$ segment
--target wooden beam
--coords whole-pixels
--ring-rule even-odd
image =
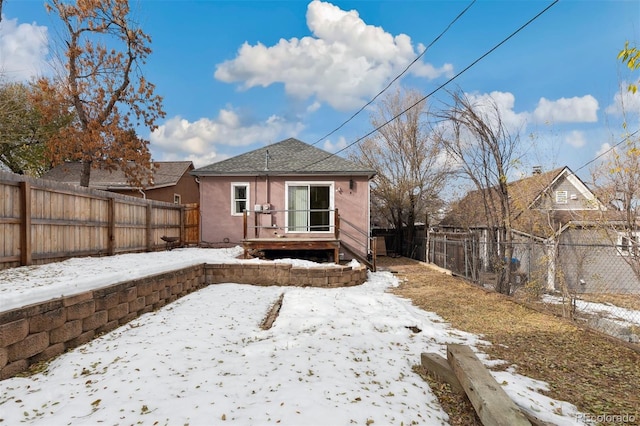
[[[447,348],[447,360],[454,373],[475,409],[484,426],[526,426],[531,424],[478,358],[469,346],[457,344],[449,344]]]
[[[464,395],[465,392],[450,366],[445,358],[435,353],[421,353],[421,363],[424,368],[435,376],[437,379],[450,385],[453,391]]]
[[[465,391],[445,358],[435,353],[421,353],[421,363],[422,367],[429,371],[439,381],[449,384],[452,390],[460,394],[465,395]],[[524,410],[522,412],[531,423],[536,426],[554,426],[550,423],[542,420],[532,413]]]
[[[31,242],[32,228],[31,219],[32,215],[31,204],[31,186],[29,182],[25,181],[20,182],[20,193],[21,191],[20,200],[21,223],[20,238],[20,262],[21,266],[27,266],[32,264],[32,247]]]

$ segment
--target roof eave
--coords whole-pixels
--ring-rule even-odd
[[[265,175],[274,176],[316,176],[320,175],[341,176],[366,176],[370,179],[374,177],[377,173],[373,171],[334,171],[330,172],[326,171],[259,171],[235,171],[231,172],[209,171],[197,171],[195,170],[190,172],[191,175],[201,177],[230,176],[267,176]]]

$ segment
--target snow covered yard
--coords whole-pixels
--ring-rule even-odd
[[[44,372],[28,377],[0,381],[0,419],[2,424],[93,425],[101,423],[123,425],[135,424],[200,425],[223,424],[345,425],[352,424],[395,425],[447,425],[447,416],[426,383],[411,368],[420,362],[420,352],[437,352],[444,356],[447,343],[462,343],[476,347],[481,337],[453,329],[436,315],[417,308],[407,301],[385,291],[399,282],[390,272],[371,273],[368,281],[362,286],[332,289],[251,286],[230,283],[210,286],[187,296],[158,311],[149,313],[54,360]],[[245,262],[234,259],[240,250],[184,249],[170,252],[134,254],[92,259],[74,259],[54,264],[0,271],[0,310],[4,310],[117,281],[203,262]],[[574,406],[549,399],[537,392],[546,385],[508,371],[493,374],[518,405],[555,424],[579,424]],[[259,328],[270,306],[284,293],[281,312],[270,330]],[[320,266],[308,262],[288,261],[309,266]],[[408,327],[419,327],[417,334]]]

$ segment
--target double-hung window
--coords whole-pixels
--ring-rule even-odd
[[[618,234],[618,241],[617,245],[619,254],[625,256],[631,256],[635,257],[640,255],[640,249],[639,245],[640,239],[640,232],[625,232]]]
[[[250,204],[249,193],[249,183],[231,183],[231,214],[235,216],[236,215],[242,215],[245,209],[247,209]]]
[[[331,212],[333,209],[333,183],[329,183],[314,182],[312,183],[287,183],[287,232],[330,232],[333,225],[333,216]]]

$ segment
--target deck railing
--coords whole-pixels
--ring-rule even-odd
[[[266,210],[248,212],[246,209],[243,213],[243,239],[252,238],[271,238],[285,235],[284,232],[298,232],[306,234],[313,234],[308,238],[326,238],[328,234],[332,232],[336,240],[340,238],[340,218],[338,209],[285,210],[270,209]],[[329,220],[332,214],[334,219],[322,224],[290,225],[287,223],[288,215],[294,213],[306,213],[310,215],[326,213]],[[269,217],[269,223],[265,224],[262,219]],[[250,226],[250,215],[253,215],[253,224]],[[253,229],[253,237],[250,236],[250,229]],[[285,225],[278,225],[282,223]]]
[[[247,240],[251,238],[258,239],[284,238],[286,232],[289,238],[295,238],[295,234],[290,231],[299,231],[301,235],[311,240],[315,238],[326,238],[333,233],[334,240],[339,240],[342,245],[353,254],[370,265],[375,272],[375,266],[376,240],[364,230],[341,216],[338,209],[285,210],[273,210],[247,212],[246,209],[243,214],[243,239]],[[327,213],[329,221],[318,225],[291,225],[287,224],[288,215],[294,213],[307,213],[310,217],[315,213]],[[252,214],[254,224],[250,224]],[[268,222],[264,223],[267,216]]]

